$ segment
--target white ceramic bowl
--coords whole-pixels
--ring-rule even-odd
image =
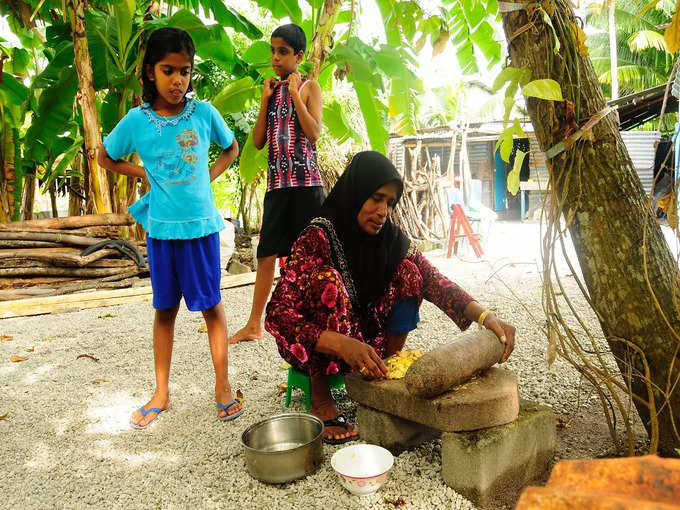
[[[394,462],[393,455],[386,449],[376,445],[366,444],[358,444],[346,447],[338,451],[332,456],[331,463],[334,470],[338,473],[343,484],[351,493],[358,495],[366,495],[376,492],[387,479]]]

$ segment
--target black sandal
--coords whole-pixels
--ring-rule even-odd
[[[337,427],[344,428],[346,432],[350,432],[348,426],[350,425],[343,413],[339,415],[332,419],[327,420],[323,422],[325,427]],[[351,436],[344,438],[329,438],[323,437],[323,442],[327,444],[334,445],[344,444],[345,443],[358,440],[360,437],[359,433],[358,435]]]

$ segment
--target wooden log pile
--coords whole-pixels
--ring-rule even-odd
[[[143,267],[119,250],[111,247],[105,247],[83,256],[82,251],[103,241],[120,239],[124,228],[131,226],[134,221],[128,214],[101,214],[25,221],[0,224],[0,301],[31,297],[67,294],[89,289],[109,289],[130,287],[138,278],[149,273],[145,259]],[[145,258],[146,246],[128,240]]]
[[[449,181],[446,175],[442,176],[439,158],[431,158],[427,148],[423,151],[420,140],[414,149],[408,149],[411,156],[411,162],[410,169],[404,169],[404,189],[402,197],[398,205],[393,212],[393,219],[411,239],[419,239],[437,243],[447,240],[449,224],[448,206],[445,197],[444,184]],[[425,153],[425,158],[421,157],[421,152]]]

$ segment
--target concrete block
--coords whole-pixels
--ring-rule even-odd
[[[357,410],[357,418],[361,439],[369,443],[381,446],[391,451],[395,456],[410,448],[417,446],[422,443],[440,437],[441,432],[418,423],[376,410],[359,404]]]
[[[513,423],[487,429],[461,433],[453,433],[447,432],[442,434],[442,477],[449,486],[469,499],[481,508],[492,508],[503,505],[514,505],[522,489],[545,474],[553,458],[555,446],[555,416],[550,408],[522,400],[518,417]]]
[[[346,389],[350,398],[365,406],[443,431],[455,432],[481,429],[510,423],[517,418],[519,410],[519,397],[516,377],[510,372],[504,369],[493,367],[478,376],[446,393],[433,398],[420,398],[412,396],[407,390],[403,379],[367,381],[355,374],[347,375],[345,381]]]

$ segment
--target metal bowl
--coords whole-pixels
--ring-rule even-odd
[[[313,415],[301,413],[287,413],[273,416],[252,425],[243,432],[241,439],[245,452],[246,467],[253,477],[266,483],[283,483],[301,478],[316,471],[322,461],[322,435],[324,427],[323,422]]]

